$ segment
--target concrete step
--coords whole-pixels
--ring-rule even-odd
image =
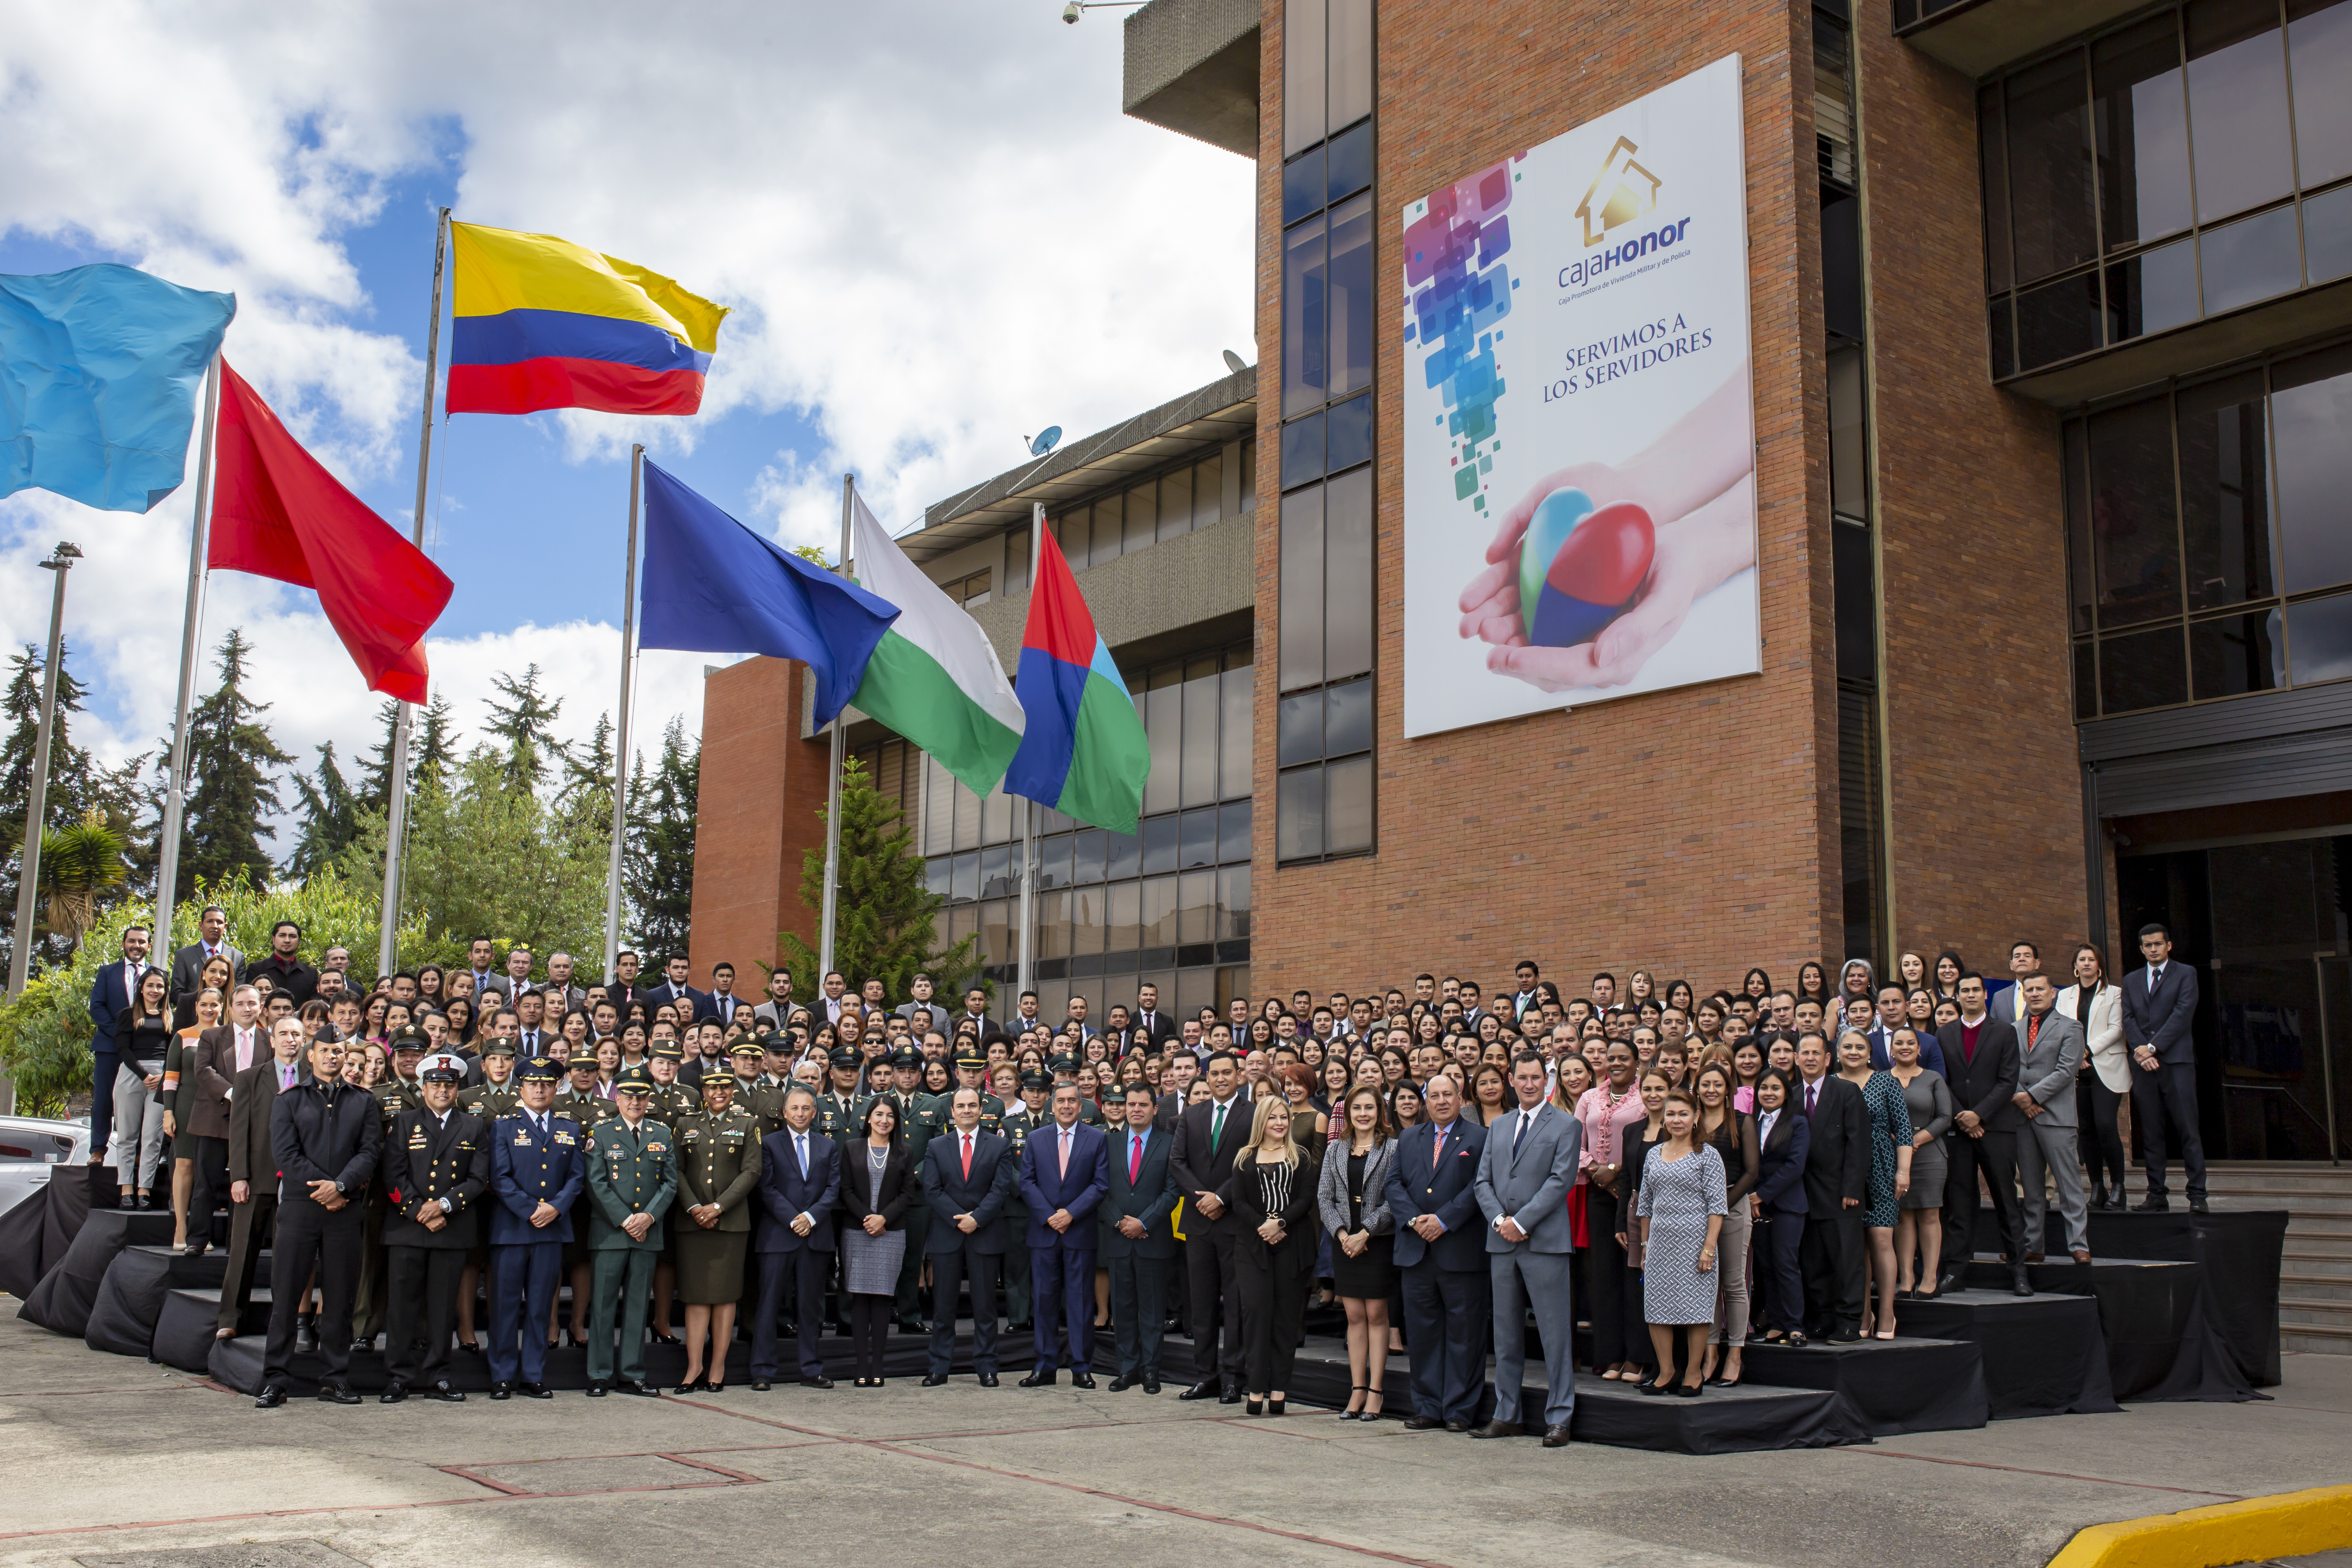
[[[2285,1324],[2337,1326],[2352,1331],[2352,1302],[2325,1300],[2311,1300],[2283,1295],[2280,1301],[2280,1321],[2283,1328]]]
[[[2249,1187],[2228,1192],[2209,1189],[2209,1197],[2214,1208],[2236,1211],[2259,1210],[2286,1210],[2294,1214],[2326,1215],[2352,1217],[2352,1187],[2341,1191],[2309,1189],[2255,1189]]]
[[[2282,1258],[2284,1274],[2294,1277],[2313,1277],[2344,1280],[2352,1284],[2352,1252],[2304,1248],[2292,1236]]]
[[[2281,1326],[2281,1348],[2283,1352],[2337,1355],[2352,1355],[2352,1325],[2290,1324],[2283,1322]]]
[[[2281,1273],[2280,1289],[2283,1300],[2291,1299],[2311,1303],[2333,1302],[2341,1304],[2347,1312],[2352,1312],[2352,1277],[2313,1273],[2291,1267]]]

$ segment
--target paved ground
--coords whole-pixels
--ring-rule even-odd
[[[1340,1422],[1326,1412],[1254,1421],[1160,1394],[980,1389],[965,1377],[940,1390],[729,1392],[716,1398],[525,1401],[338,1408],[299,1400],[272,1414],[184,1374],[98,1352],[22,1323],[0,1310],[0,1563],[119,1565],[122,1568],[446,1568],[449,1564],[811,1563],[955,1568],[1041,1552],[1057,1529],[1079,1544],[1064,1561],[1132,1568],[1200,1568],[1245,1555],[1255,1564],[1706,1564],[2040,1565],[2080,1526],[2344,1479],[2352,1442],[2352,1358],[2292,1355],[2273,1404],[2141,1406],[2123,1415],[2018,1421],[1853,1448],[1698,1458],[1576,1445],[1564,1452]]]

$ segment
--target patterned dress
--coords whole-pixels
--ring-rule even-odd
[[[1909,1145],[1914,1131],[1903,1087],[1891,1072],[1874,1069],[1863,1089],[1871,1125],[1871,1162],[1865,1213],[1867,1226],[1890,1229],[1896,1222],[1897,1200],[1895,1187],[1898,1148]]]
[[[1720,1277],[1715,1270],[1702,1274],[1697,1268],[1697,1255],[1705,1244],[1708,1217],[1727,1215],[1727,1181],[1721,1158],[1712,1145],[1701,1144],[1696,1152],[1669,1163],[1654,1151],[1643,1163],[1636,1211],[1650,1222],[1643,1251],[1643,1320],[1650,1324],[1685,1325],[1712,1322]]]

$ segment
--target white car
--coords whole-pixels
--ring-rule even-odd
[[[86,1121],[63,1121],[8,1116],[0,1118],[0,1213],[5,1213],[46,1185],[59,1164],[81,1165],[88,1158],[89,1129]]]

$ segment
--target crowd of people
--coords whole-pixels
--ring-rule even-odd
[[[949,1380],[967,1316],[973,1375],[996,1386],[1000,1321],[1034,1337],[1025,1388],[1056,1382],[1144,1389],[1284,1415],[1309,1312],[1344,1319],[1351,1391],[1341,1417],[1565,1444],[1579,1369],[1677,1398],[1742,1381],[1745,1346],[1895,1338],[1906,1302],[1950,1290],[1983,1241],[2023,1295],[2046,1246],[2088,1262],[2087,1211],[2126,1205],[2126,1136],[2137,1123],[2150,1210],[2168,1206],[2167,1137],[2178,1137],[2190,1207],[2205,1208],[2189,1034],[2197,982],[2159,924],[2137,933],[2142,963],[2116,983],[2095,944],[2078,945],[2061,978],[2021,940],[1994,982],[1951,952],[1905,954],[1884,982],[1866,961],[1803,964],[1786,988],[1759,968],[1710,993],[1638,969],[1570,995],[1523,960],[1508,990],[1433,974],[1365,994],[1296,992],[1176,1016],[1148,984],[1097,1023],[1082,997],[1048,1021],[1030,991],[1003,1017],[975,986],[955,1012],[919,973],[902,1000],[835,973],[805,1001],[779,970],[754,1001],[723,963],[698,988],[681,954],[649,985],[625,951],[604,984],[580,984],[571,957],[474,942],[467,963],[355,981],[339,947],[310,966],[291,921],[248,960],[207,908],[197,941],[152,968],[140,927],[94,984],[94,1156],[114,1163],[125,1205],[172,1208],[177,1245],[201,1254],[229,1211],[218,1333],[238,1332],[267,1246],[272,1294],[260,1405],[284,1402],[297,1352],[316,1354],[320,1399],[354,1404],[349,1358],[383,1337],[387,1400],[463,1397],[448,1373],[455,1352],[486,1357],[495,1398],[547,1397],[545,1354],[566,1336],[586,1349],[590,1394],[647,1394],[646,1343],[685,1344],[681,1392],[723,1390],[730,1343],[748,1338],[750,1385],[829,1387],[823,1335],[847,1333],[858,1387],[881,1386],[892,1331],[924,1336],[928,1387]],[[1547,1364],[1541,1411],[1520,1409],[1529,1339]],[[1411,1358],[1412,1408],[1386,1409],[1387,1362]],[[1191,1367],[1162,1366],[1169,1333],[1190,1337]]]

